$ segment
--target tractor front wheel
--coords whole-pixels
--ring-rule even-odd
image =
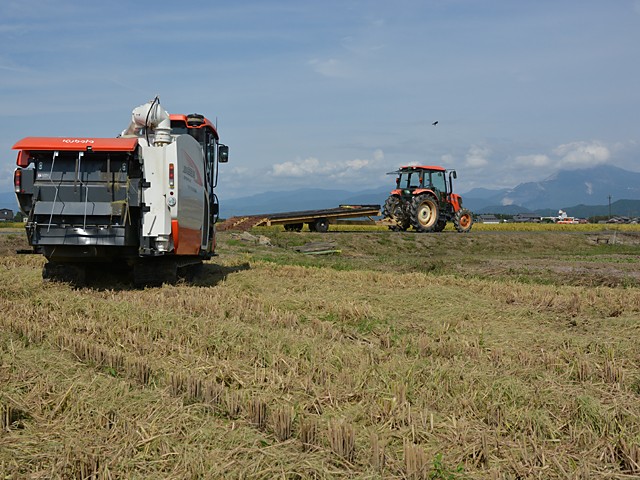
[[[410,222],[405,213],[402,206],[402,201],[398,196],[392,195],[387,198],[384,205],[383,212],[383,216],[396,222],[396,225],[389,226],[389,229],[393,231],[405,231],[410,227]]]
[[[461,233],[466,233],[470,231],[473,223],[473,219],[472,215],[470,211],[466,209],[461,209],[454,215],[454,225],[457,231]]]
[[[413,198],[410,208],[410,221],[415,230],[419,232],[431,232],[436,231],[439,218],[439,209],[437,201],[432,195],[426,194],[422,194]]]

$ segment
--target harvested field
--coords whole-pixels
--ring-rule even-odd
[[[327,234],[293,233],[264,228],[252,232],[269,238],[271,245],[235,238],[229,232],[219,235],[219,255],[194,282],[139,290],[116,278],[98,278],[86,289],[41,281],[42,257],[15,255],[13,250],[26,247],[23,237],[0,235],[0,434],[0,471],[4,478],[404,478],[416,479],[509,478],[638,478],[640,474],[640,290],[640,231],[605,231],[473,232],[468,235],[341,231]],[[306,255],[294,247],[320,241],[334,244],[329,255]]]

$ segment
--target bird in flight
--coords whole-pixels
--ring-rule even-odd
[[[432,123],[432,126],[435,126],[440,122],[436,121]]]

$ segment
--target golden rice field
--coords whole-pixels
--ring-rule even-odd
[[[640,232],[625,230],[483,231],[475,226],[471,233],[414,234],[346,228],[324,234],[285,232],[277,228],[256,229],[251,233],[269,238],[270,246],[229,232],[219,234],[219,255],[195,281],[136,291],[126,280],[100,270],[87,287],[41,282],[42,257],[14,254],[26,245],[22,234],[0,236],[0,479],[223,478],[516,479],[591,478],[626,479],[640,476]],[[333,255],[306,255],[295,250],[311,242],[325,242]]]
[[[567,224],[545,223],[526,223],[506,223],[494,224],[474,223],[472,229],[475,232],[481,231],[506,232],[587,232],[609,231],[632,232],[640,232],[640,225],[636,224]],[[388,227],[382,226],[361,224],[359,225],[355,222],[344,222],[344,223],[330,226],[330,231],[376,231],[383,232],[388,230]],[[448,223],[444,231],[455,231],[452,224]]]

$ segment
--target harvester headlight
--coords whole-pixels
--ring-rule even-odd
[[[155,242],[155,246],[157,251],[162,253],[171,251],[173,247],[171,237],[168,235],[158,235]]]
[[[167,201],[169,207],[171,207],[175,206],[177,202],[176,203],[176,198],[172,196],[170,196]]]

